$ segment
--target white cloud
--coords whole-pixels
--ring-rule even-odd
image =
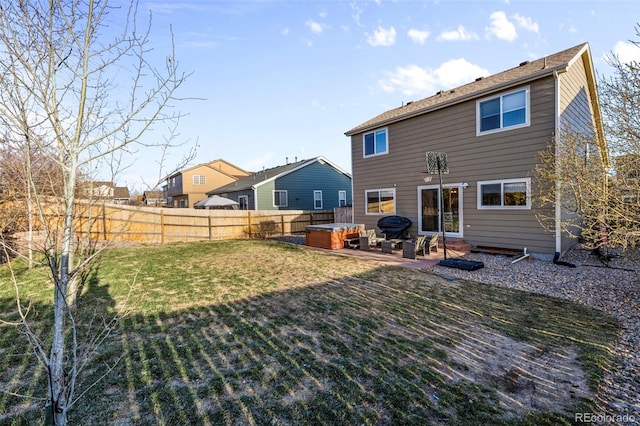
[[[630,42],[618,41],[615,45],[612,53],[618,58],[621,63],[629,63],[635,61],[640,63],[640,47],[637,46]],[[604,55],[608,59],[611,55]]]
[[[281,32],[282,35],[287,36],[290,32],[289,28],[286,28],[286,27],[282,29]]]
[[[490,26],[486,28],[486,30],[489,36],[494,36],[502,40],[510,41],[514,41],[518,36],[515,26],[507,17],[505,13],[501,11],[499,11],[491,14],[490,18],[491,22]]]
[[[475,33],[466,29],[463,25],[459,25],[458,30],[446,31],[442,32],[437,38],[438,41],[464,41],[475,40],[479,39],[478,35]]]
[[[311,19],[310,19],[305,22],[306,26],[310,28],[310,29],[314,34],[319,35],[323,33],[324,27],[322,24],[315,21]]]
[[[405,67],[398,67],[393,71],[389,71],[385,73],[385,77],[378,82],[380,87],[384,92],[392,93],[397,91],[405,95],[421,95],[426,96],[433,95],[438,90],[447,90],[470,82],[481,76],[489,75],[489,71],[476,65],[470,63],[464,59],[455,59],[443,63],[439,68],[435,69],[424,68],[417,65],[409,65]]]
[[[531,18],[522,16],[516,13],[513,17],[513,18],[521,28],[539,34],[539,27],[537,22],[533,22]]]
[[[430,32],[426,30],[410,29],[407,34],[414,42],[423,45],[426,39],[430,36]]]
[[[370,45],[374,47],[379,46],[392,46],[396,41],[396,31],[394,27],[387,29],[380,27],[378,27],[374,34],[368,37],[367,41]]]

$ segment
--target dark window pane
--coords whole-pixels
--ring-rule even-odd
[[[525,123],[526,117],[525,109],[519,109],[521,110],[516,110],[503,114],[503,127],[507,127],[511,126]]]
[[[374,134],[373,133],[369,133],[364,136],[364,155],[373,155],[375,152],[374,138]]]
[[[501,206],[501,184],[486,184],[481,186],[482,206]]]

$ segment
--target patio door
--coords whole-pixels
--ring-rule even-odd
[[[418,187],[418,205],[419,211],[418,218],[419,234],[442,233],[442,217],[444,220],[444,226],[447,236],[462,238],[463,234],[462,223],[462,184],[448,184],[443,186],[442,194],[438,185],[430,185]],[[441,196],[444,203],[444,209],[441,208]]]

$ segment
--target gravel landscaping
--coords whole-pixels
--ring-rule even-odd
[[[618,318],[623,328],[622,334],[615,353],[615,365],[606,373],[597,397],[597,402],[600,412],[595,415],[623,416],[633,424],[640,424],[640,337],[640,266],[623,255],[610,260],[607,267],[589,250],[578,247],[566,253],[562,260],[574,264],[575,268],[555,264],[551,262],[527,258],[512,264],[515,258],[504,256],[470,253],[463,258],[484,262],[484,268],[474,271],[468,271],[444,267],[437,265],[431,271],[437,274],[452,279],[457,278],[522,290],[565,299],[600,309]]]

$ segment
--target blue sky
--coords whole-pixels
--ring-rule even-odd
[[[615,51],[624,59],[640,58],[640,48],[630,48],[629,40],[640,40],[634,30],[640,19],[640,1],[396,1],[381,0],[317,1],[215,1],[209,0],[171,1],[141,0],[140,10],[152,12],[152,55],[161,61],[168,54],[169,26],[173,30],[177,58],[182,70],[193,73],[178,93],[186,98],[202,98],[180,102],[177,107],[187,115],[180,123],[180,139],[199,145],[193,165],[222,158],[248,171],[255,171],[292,161],[321,155],[347,171],[351,171],[350,143],[344,132],[387,110],[472,81],[476,78],[509,69],[523,61],[539,58],[588,41],[597,72],[606,75],[612,71],[603,58]],[[131,167],[116,179],[118,184],[141,190],[158,178],[159,151],[148,149],[138,153]],[[174,149],[171,158],[179,158],[183,152]],[[152,133],[147,138],[157,140],[161,135]]]

